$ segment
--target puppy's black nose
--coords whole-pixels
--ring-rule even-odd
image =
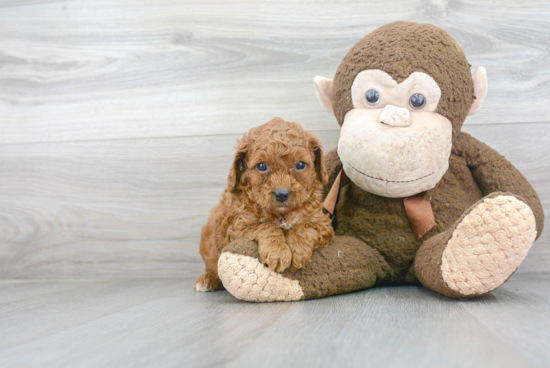
[[[288,199],[290,192],[288,189],[277,189],[273,192],[277,201],[281,202],[285,202]]]

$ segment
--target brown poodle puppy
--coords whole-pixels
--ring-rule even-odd
[[[200,253],[206,265],[206,272],[195,281],[195,291],[213,291],[224,288],[218,276],[217,264],[220,253],[227,244],[238,238],[244,238],[258,242],[260,257],[270,269],[281,272],[289,268],[298,269],[306,266],[315,248],[326,246],[331,242],[334,232],[328,216],[323,213],[322,200],[322,193],[327,177],[321,143],[315,136],[304,130],[298,123],[285,121],[280,118],[275,118],[269,122],[252,129],[239,141],[236,154],[228,179],[228,186],[224,191],[219,204],[212,209],[206,225],[202,230],[200,245]]]

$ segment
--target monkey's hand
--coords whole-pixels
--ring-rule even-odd
[[[486,196],[500,192],[512,194],[521,198],[530,207],[534,214],[536,222],[537,238],[541,235],[544,225],[544,213],[542,204],[535,190],[524,176],[514,166],[495,150],[466,133],[462,133],[457,137],[454,148],[461,156],[466,158],[470,170],[475,181],[481,190],[482,194]]]

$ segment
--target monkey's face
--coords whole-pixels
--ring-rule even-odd
[[[346,175],[357,185],[368,192],[387,197],[406,197],[433,188],[447,170],[452,144],[452,124],[448,119],[435,111],[441,97],[441,91],[438,85],[429,75],[419,72],[413,73],[405,80],[398,84],[387,72],[379,70],[364,70],[357,75],[351,87],[353,107],[345,116],[338,147],[338,153]]]
[[[315,83],[317,97],[328,112],[336,117],[342,128],[338,148],[338,154],[348,177],[363,190],[385,197],[408,197],[433,188],[448,169],[453,137],[458,134],[466,116],[477,112],[487,92],[487,80],[484,67],[479,67],[472,79],[469,63],[458,45],[447,32],[434,26],[407,22],[394,22],[379,28],[356,43],[343,59],[336,73],[335,80],[316,76]]]

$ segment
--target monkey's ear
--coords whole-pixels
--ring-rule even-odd
[[[473,76],[474,94],[476,98],[472,104],[469,111],[468,115],[472,115],[476,113],[480,108],[484,99],[486,96],[488,88],[488,84],[486,70],[484,67],[478,67],[476,71]]]
[[[239,190],[240,185],[241,177],[245,170],[245,162],[246,156],[248,152],[249,146],[249,141],[248,136],[246,133],[238,143],[238,144],[234,159],[228,178],[228,184],[227,188],[230,192],[234,192]]]
[[[318,98],[322,105],[328,113],[334,116],[333,103],[332,98],[333,100],[333,79],[325,78],[320,76],[314,77],[314,84],[316,91],[317,98]]]
[[[328,174],[325,165],[325,161],[323,152],[322,145],[318,139],[318,138],[313,135],[309,136],[309,143],[313,150],[314,154],[314,162],[315,170],[317,174],[319,179],[323,185],[326,185],[328,181]]]

